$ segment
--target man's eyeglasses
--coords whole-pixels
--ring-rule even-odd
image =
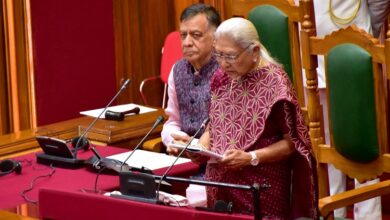
[[[243,52],[247,50],[252,44],[249,44],[249,45],[242,50],[242,51],[235,55],[226,54],[220,53],[214,50],[214,52],[213,53],[216,58],[218,62],[221,62],[223,58],[225,61],[226,62],[230,64],[234,64],[236,62]]]

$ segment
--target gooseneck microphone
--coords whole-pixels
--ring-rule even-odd
[[[94,147],[91,147],[92,152],[95,154],[95,157],[89,158],[89,162],[95,170],[99,171],[106,170],[108,173],[115,174],[122,172],[122,170],[128,171],[131,170],[131,171],[144,172],[151,173],[150,170],[143,168],[145,167],[139,168],[131,167],[126,164],[126,162],[133,154],[142,144],[145,140],[151,133],[164,119],[162,116],[159,116],[152,127],[149,131],[142,139],[137,145],[134,149],[129,155],[123,162],[114,159],[102,157],[97,151]]]
[[[122,112],[118,112],[107,110],[105,113],[105,119],[109,120],[122,121],[123,121],[126,115],[127,114],[131,114],[131,113],[135,114],[139,114],[140,110],[140,108],[138,107],[136,107],[132,109],[127,111]]]
[[[136,146],[127,157],[122,163],[120,169],[121,172],[122,170],[122,168],[124,165],[135,152],[135,151],[139,149],[142,144],[151,133],[158,125],[164,121],[164,118],[161,116],[159,116],[156,120],[154,124],[148,132]]]
[[[173,167],[177,161],[190,145],[193,140],[198,134],[200,131],[206,127],[209,121],[209,120],[208,116],[202,123],[198,130],[196,132],[191,138],[187,144],[185,146],[179,153],[176,157],[176,158],[173,162],[163,174],[160,179],[157,186],[156,193],[156,200],[160,199],[159,198],[159,191],[162,181],[165,179],[169,172]]]
[[[85,136],[93,126],[94,126],[101,116],[107,109],[112,103],[119,95],[122,91],[124,91],[131,82],[131,80],[130,79],[126,79],[119,90],[115,95],[105,107],[100,113],[89,125],[82,134],[81,136],[77,137],[78,139],[74,147],[76,149],[76,153],[81,147],[80,146],[81,141],[86,142],[86,141],[84,138]]]

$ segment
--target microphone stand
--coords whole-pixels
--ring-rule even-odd
[[[164,121],[164,118],[161,116],[159,116],[156,120],[154,124],[150,130],[148,132],[136,146],[127,157],[122,163],[120,169],[121,172],[122,170],[122,168],[124,165],[135,152],[135,151],[139,149],[142,144],[145,140],[151,133],[160,123]],[[142,168],[141,169],[142,171]]]
[[[271,186],[268,184],[261,184],[255,183],[252,185],[245,185],[226,183],[208,181],[191,179],[185,178],[176,177],[168,176],[164,176],[153,175],[154,178],[160,180],[164,179],[168,181],[182,182],[185,183],[199,185],[215,187],[233,188],[243,190],[248,190],[252,191],[253,200],[254,212],[254,220],[260,220],[261,218],[260,196],[260,189],[270,188]]]
[[[120,174],[123,170],[128,171],[135,171],[143,173],[152,173],[152,171],[148,169],[143,167],[141,168],[132,167],[126,164],[126,162],[142,144],[144,141],[151,133],[164,119],[162,116],[159,116],[152,127],[149,131],[131,152],[123,162],[113,159],[103,157],[99,155],[95,148],[91,147],[91,149],[97,159],[91,158],[90,161],[92,167],[98,170],[106,169],[109,172],[116,174]]]
[[[76,153],[79,147],[79,145],[81,141],[93,126],[94,126],[101,116],[107,109],[112,103],[119,95],[128,85],[131,81],[130,79],[127,79],[122,85],[120,89],[110,101],[104,108],[100,113],[85,130],[82,134],[78,139],[75,146],[73,147],[76,149]]]
[[[200,132],[203,128],[205,128],[209,120],[209,118],[206,118],[203,122],[201,126],[191,138],[184,148],[181,150],[170,167],[165,171],[158,183],[156,191],[156,200],[160,199],[159,198],[159,191],[162,181],[164,180],[168,173],[173,167],[177,161],[184,152],[189,146],[193,140]]]
[[[39,153],[35,156],[37,156],[37,162],[45,164],[53,164],[57,166],[69,168],[77,168],[85,165],[85,160],[81,160],[77,159],[77,151],[80,150],[80,143],[82,139],[85,140],[84,138],[87,133],[95,124],[100,117],[117,97],[127,86],[131,82],[128,78],[123,84],[120,89],[103,110],[98,117],[93,120],[82,134],[78,139],[74,146],[74,151],[69,149],[65,142],[63,144],[61,140],[57,140],[50,138],[45,138],[48,139],[44,142],[50,141],[51,145],[54,145],[49,147],[55,147],[61,150],[67,149],[66,150],[72,151],[72,156],[63,155],[62,151],[59,157],[58,154],[60,153],[54,154]],[[100,157],[95,148],[91,144],[91,149],[96,156],[97,160],[92,163],[94,167],[99,165],[101,161],[106,158]],[[61,148],[64,144],[66,146]]]

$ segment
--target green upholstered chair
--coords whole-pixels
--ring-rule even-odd
[[[228,18],[235,16],[246,17],[254,24],[259,34],[260,41],[275,59],[282,64],[294,86],[300,103],[303,108],[305,106],[304,89],[302,75],[301,57],[298,25],[303,21],[303,11],[314,19],[314,13],[312,1],[304,1],[306,2],[295,6],[294,1],[282,0],[228,0],[225,4],[229,6],[226,10]]]
[[[348,191],[332,196],[328,196],[327,164],[331,163],[337,168],[350,177],[362,182],[378,177],[384,172],[389,172],[390,161],[388,153],[388,104],[386,79],[379,66],[386,63],[386,49],[389,53],[389,48],[382,45],[376,39],[354,26],[352,26],[332,33],[322,38],[310,36],[310,31],[305,32],[305,27],[301,33],[302,39],[302,45],[306,45],[302,51],[303,61],[309,81],[316,78],[316,55],[325,55],[325,71],[327,82],[327,93],[329,125],[331,141],[331,145],[324,145],[324,139],[322,135],[321,116],[319,112],[319,99],[315,81],[309,83],[310,90],[309,94],[310,105],[308,106],[310,135],[318,164],[320,192],[319,206],[322,216],[330,216],[333,210],[338,208],[343,207],[378,196],[390,193],[390,181],[385,181],[361,188]]]
[[[299,37],[299,27],[302,23],[304,19],[308,20],[315,24],[314,19],[314,8],[312,0],[300,0],[299,5],[295,4],[293,0],[227,0],[225,3],[225,12],[226,18],[238,16],[248,18],[255,26],[259,34],[260,41],[275,59],[282,64],[285,70],[294,86],[306,123],[308,124],[307,100],[305,100],[304,83],[302,75],[301,48]],[[313,25],[312,30],[315,34],[315,25]]]
[[[291,52],[293,43],[297,43],[298,49],[299,47],[298,37],[296,42],[290,41],[290,34],[289,29],[296,29],[296,27],[289,27],[289,19],[288,15],[279,9],[274,6],[266,4],[268,5],[259,5],[254,8],[250,11],[248,15],[248,19],[254,24],[259,34],[259,38],[262,43],[272,55],[274,57],[281,63],[283,64],[285,70],[289,76],[290,80],[294,83],[294,75],[292,71],[292,56]],[[296,64],[300,65],[300,61]]]
[[[376,119],[374,81],[374,77],[372,65],[372,56],[365,50],[357,45],[349,43],[345,43],[336,46],[329,51],[327,57],[327,79],[328,91],[330,124],[332,144],[341,155],[353,161],[360,163],[368,163],[378,159],[379,155],[378,133]]]

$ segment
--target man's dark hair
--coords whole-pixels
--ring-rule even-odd
[[[194,4],[186,8],[182,13],[180,17],[180,22],[182,22],[199,14],[205,14],[207,18],[209,25],[213,26],[217,28],[221,22],[221,19],[219,14],[215,8],[209,5],[201,3],[197,3],[199,4]]]

